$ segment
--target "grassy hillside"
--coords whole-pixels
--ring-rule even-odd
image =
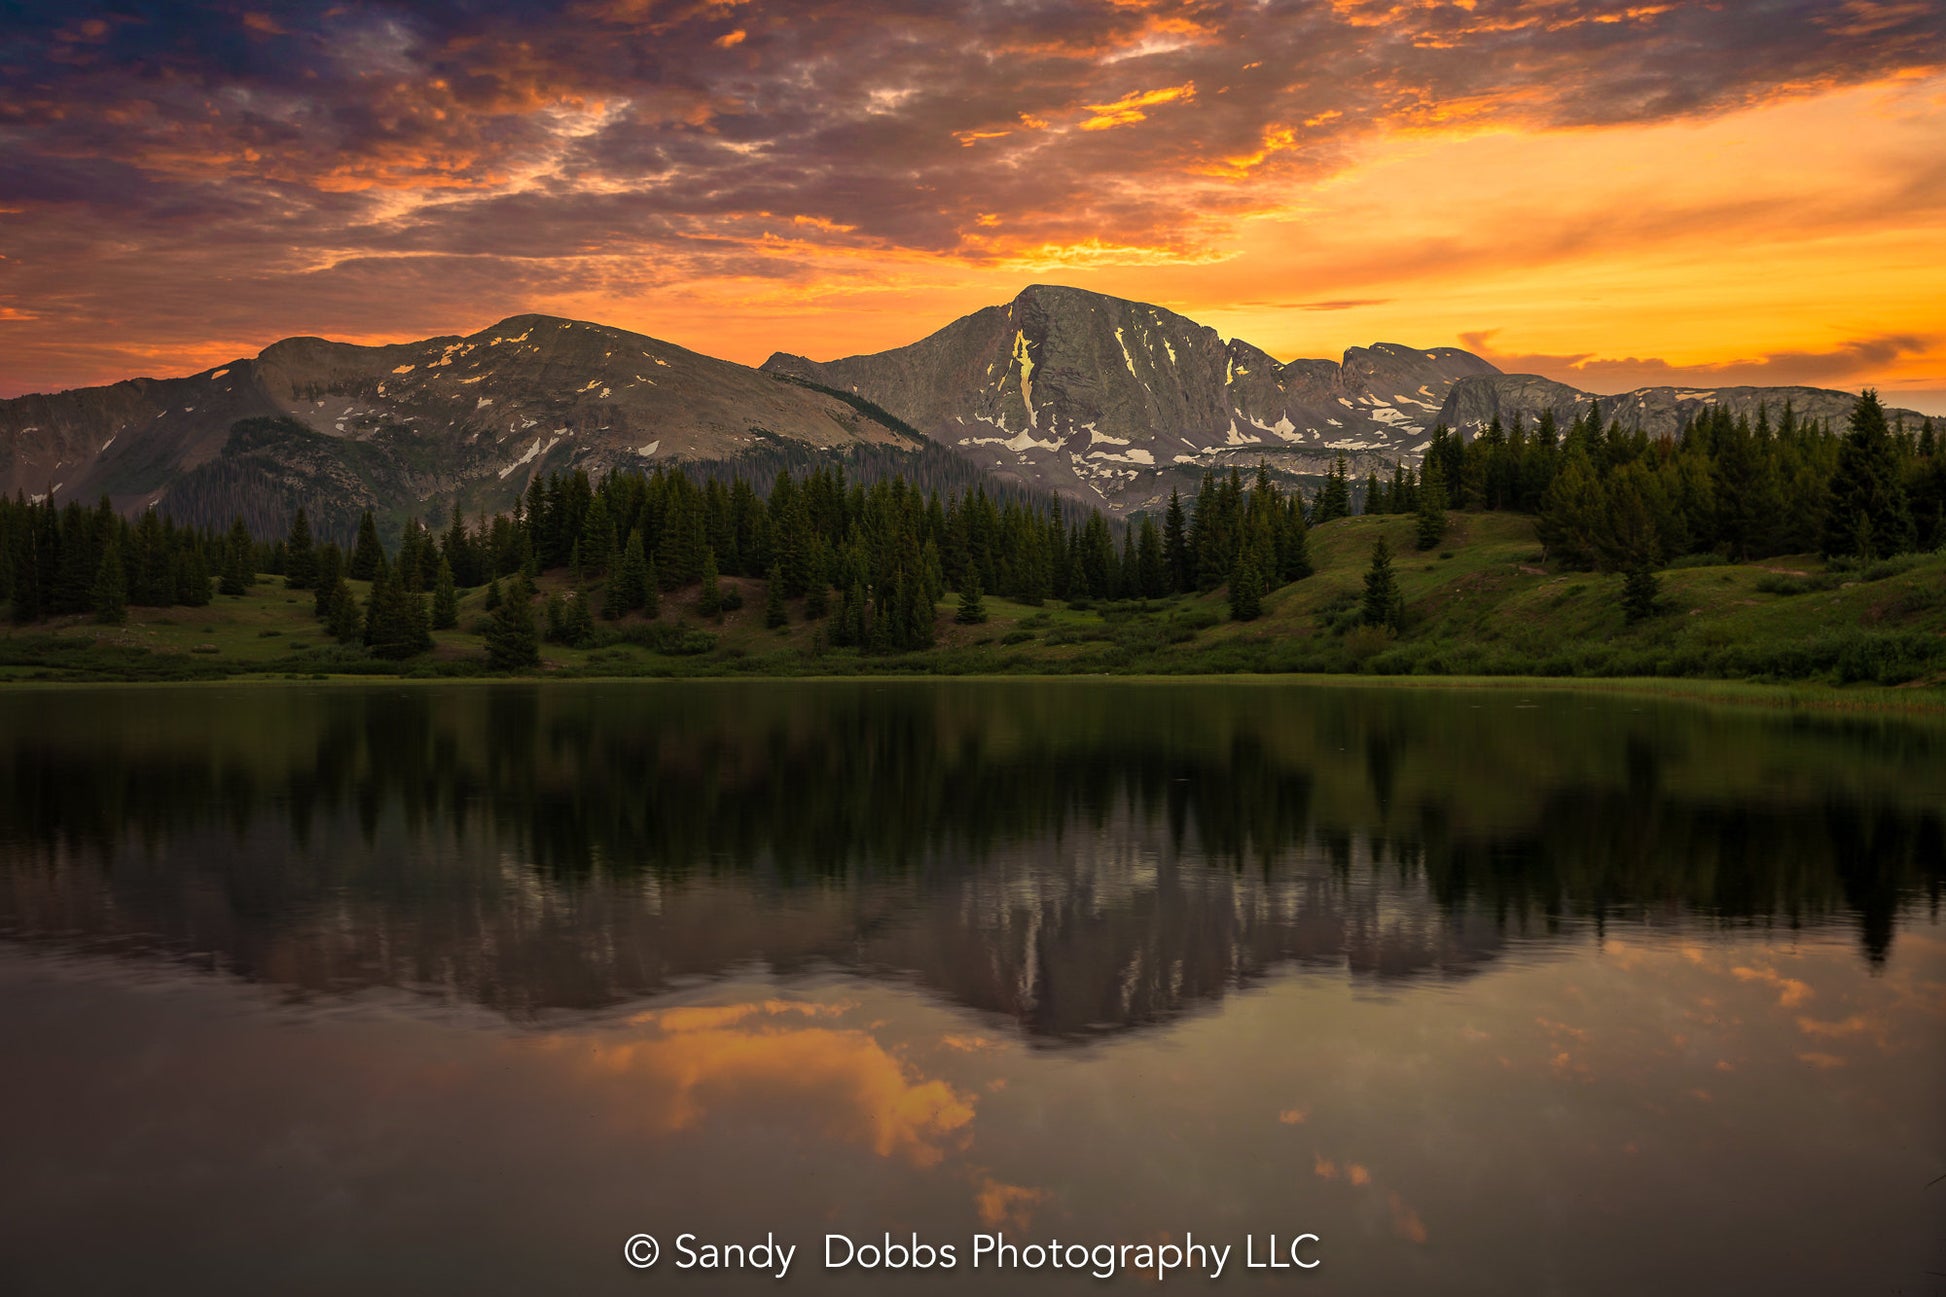
[[[744,594],[743,608],[711,619],[698,614],[696,588],[663,596],[660,618],[597,622],[596,641],[583,649],[543,644],[543,675],[855,674],[880,672],[1181,674],[1295,671],[1375,675],[1653,677],[1946,687],[1946,555],[1910,557],[1858,568],[1835,568],[1814,557],[1681,567],[1660,573],[1661,602],[1655,615],[1631,626],[1623,614],[1620,577],[1544,567],[1530,519],[1506,514],[1457,514],[1440,550],[1417,552],[1409,517],[1353,518],[1318,527],[1310,538],[1317,574],[1268,596],[1261,619],[1231,622],[1223,592],[1145,603],[1030,607],[989,598],[985,625],[958,625],[951,595],[939,605],[938,646],[924,653],[880,657],[826,647],[826,623],[805,621],[798,606],[784,630],[763,627],[764,583],[726,578]],[[15,630],[0,638],[0,679],[206,678],[237,674],[486,675],[481,639],[485,591],[469,591],[461,601],[460,629],[437,633],[433,653],[399,665],[330,642],[311,615],[312,597],[266,575],[249,593],[198,609],[132,609],[126,627],[102,627],[78,619]],[[1407,612],[1400,634],[1360,624],[1361,594],[1373,544],[1382,535],[1390,545]],[[541,580],[542,595],[563,586],[557,573]]]

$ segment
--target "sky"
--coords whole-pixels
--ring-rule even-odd
[[[613,324],[746,364],[783,349],[821,359],[901,345],[1034,283],[1062,283],[1160,304],[1291,360],[1381,341],[1467,347],[1501,366],[1608,393],[1656,383],[1876,385],[1891,405],[1946,412],[1946,0],[1080,0],[468,0],[462,3],[9,3],[0,12],[0,396],[199,370],[299,333],[376,343],[471,331],[534,310]]]

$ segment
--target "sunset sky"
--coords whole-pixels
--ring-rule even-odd
[[[748,364],[781,349],[823,358],[903,344],[1034,282],[1064,283],[1163,304],[1289,360],[1380,340],[1469,347],[1502,366],[1609,392],[1652,383],[1878,385],[1890,403],[1946,414],[1946,0],[1635,0],[1091,0],[803,0],[481,0],[477,3],[83,4],[11,0],[0,15],[0,395],[199,370],[296,333],[375,342],[466,332],[529,309],[612,323]]]

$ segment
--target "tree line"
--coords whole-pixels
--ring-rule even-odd
[[[1470,441],[1437,427],[1418,475],[1400,465],[1388,480],[1373,474],[1364,486],[1367,512],[1413,513],[1428,482],[1457,509],[1530,513],[1550,559],[1569,567],[1616,571],[1658,566],[1688,555],[1715,553],[1737,562],[1783,554],[1819,553],[1828,558],[1873,559],[1946,545],[1946,458],[1931,419],[1914,431],[1891,428],[1876,392],[1868,390],[1857,399],[1843,433],[1797,415],[1787,400],[1774,424],[1768,407],[1759,405],[1755,419],[1715,406],[1688,422],[1679,436],[1657,438],[1603,419],[1592,405],[1563,432],[1549,411],[1529,430],[1518,416],[1506,427],[1497,418]],[[1342,469],[1335,488],[1343,496]]]
[[[151,509],[130,522],[103,502],[0,501],[0,592],[17,624],[74,613],[118,623],[129,606],[206,605],[212,590],[239,596],[265,572],[314,595],[316,613],[333,637],[388,657],[409,657],[431,647],[430,631],[456,625],[458,590],[488,586],[488,653],[503,667],[535,661],[539,635],[572,644],[593,639],[596,620],[658,613],[662,594],[696,585],[706,617],[742,601],[734,577],[766,580],[765,624],[825,619],[829,644],[892,653],[931,646],[937,605],[949,589],[960,592],[959,621],[981,622],[986,593],[1022,602],[1147,599],[1226,588],[1233,617],[1251,620],[1270,591],[1310,575],[1309,528],[1354,513],[1417,513],[1420,549],[1442,540],[1448,507],[1531,513],[1549,558],[1568,566],[1630,573],[1630,607],[1654,600],[1652,569],[1684,555],[1714,551],[1736,560],[1810,551],[1867,559],[1946,543],[1946,458],[1929,419],[1916,436],[1890,427],[1875,392],[1863,393],[1842,436],[1784,406],[1777,424],[1712,408],[1674,437],[1653,439],[1584,411],[1563,434],[1548,412],[1532,428],[1495,421],[1470,441],[1439,426],[1417,471],[1402,465],[1355,488],[1340,456],[1309,504],[1269,474],[1205,473],[1193,501],[1172,492],[1162,514],[1115,525],[1101,513],[970,485],[944,495],[891,475],[849,481],[842,465],[779,470],[766,493],[745,477],[693,476],[680,466],[591,477],[581,470],[537,476],[512,511],[469,523],[457,513],[439,535],[411,520],[389,550],[368,510],[350,547],[316,540],[301,507],[283,538],[254,537],[240,517],[225,531],[180,526]],[[1401,611],[1388,553],[1376,553],[1367,584],[1367,620],[1397,627]],[[568,576],[535,619],[536,577],[549,570]],[[350,582],[371,583],[361,603]]]

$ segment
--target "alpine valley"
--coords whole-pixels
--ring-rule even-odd
[[[1340,360],[1277,360],[1260,348],[1160,307],[1059,286],[1029,286],[1009,303],[984,308],[900,349],[821,362],[780,352],[756,370],[617,328],[539,315],[518,315],[471,335],[369,347],[298,336],[203,373],[0,400],[0,490],[30,498],[109,499],[125,514],[156,506],[182,522],[221,527],[238,515],[262,532],[279,531],[301,504],[324,535],[348,536],[368,508],[393,532],[404,520],[507,510],[536,475],[672,464],[757,477],[834,458],[869,476],[894,471],[924,483],[960,485],[980,477],[1125,515],[1158,509],[1174,488],[1190,493],[1206,470],[1266,465],[1285,482],[1314,483],[1342,455],[1354,478],[1417,462],[1441,422],[1463,435],[1551,410],[1563,427],[1594,403],[1606,421],[1671,436],[1710,406],[1753,415],[1760,404],[1841,426],[1854,397],[1815,388],[1653,388],[1601,397],[1534,375],[1507,375],[1468,351],[1383,343],[1349,349]]]

